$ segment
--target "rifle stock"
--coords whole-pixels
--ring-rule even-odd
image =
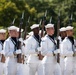
[[[60,13],[59,11],[58,20],[57,31],[57,49],[61,48],[58,46],[60,46],[60,42],[58,38],[59,34],[60,22]],[[58,53],[57,56],[57,62],[60,63],[60,53]]]
[[[44,30],[46,18],[47,14],[47,9],[46,12],[44,14],[43,21],[42,19],[42,24],[41,29],[42,27],[41,32],[41,38],[44,37]],[[44,56],[40,53],[42,52],[40,50],[38,56],[40,61],[41,60],[42,60]]]
[[[21,37],[21,30],[23,23],[24,13],[23,11],[22,16],[20,21],[19,30],[19,35],[18,39]],[[17,57],[17,61],[18,63],[22,63],[22,54],[18,54]],[[21,42],[18,40],[17,47],[17,49],[21,49]]]
[[[5,63],[5,57],[2,53],[1,62],[4,63]]]

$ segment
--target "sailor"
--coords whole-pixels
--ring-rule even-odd
[[[66,34],[66,27],[63,27],[59,29],[59,35],[60,33],[59,39],[60,43],[64,40],[67,35]]]
[[[67,26],[66,29],[67,36],[63,41],[61,44],[61,51],[63,55],[63,57],[66,57],[64,63],[65,61],[65,68],[64,75],[72,75],[76,75],[76,74],[74,74],[74,56],[73,58],[74,50],[74,44],[73,31],[73,27],[71,26]]]
[[[17,63],[17,74],[15,75],[23,75],[23,70],[24,66],[23,62],[21,63]],[[17,40],[19,40],[21,43],[21,52],[22,52],[23,40],[24,39],[20,38],[18,39],[19,35],[19,28],[17,28],[17,35],[16,33]],[[21,31],[21,35],[23,31],[23,30],[22,28]],[[23,53],[21,53],[21,56],[23,56]]]
[[[57,58],[56,60],[55,53],[56,55],[59,51],[59,49],[56,49],[56,44],[54,38],[53,34],[54,36],[54,24],[48,24],[45,26],[47,35],[44,35],[46,36],[42,39],[41,44],[41,52],[44,57],[42,61],[44,66],[43,65],[44,71],[44,75],[51,75],[49,74],[54,75],[61,75],[61,71],[58,63],[57,62]]]
[[[65,38],[66,36],[66,29],[67,28],[63,27],[59,29],[60,33],[59,42],[60,40],[60,46],[62,42]],[[62,51],[60,51],[60,64],[62,75],[64,75],[64,65],[65,67],[64,60],[65,58],[63,56]],[[61,49],[60,48],[60,50],[61,50]]]
[[[16,38],[17,34],[16,36],[17,32],[17,27],[15,26],[12,26],[8,27],[8,29],[9,37],[5,40],[4,44],[3,48],[4,46],[4,54],[6,58],[6,62],[5,60],[6,66],[6,75],[16,75],[17,71],[17,54],[20,54],[21,52],[21,50],[19,48],[17,51],[17,45],[16,47],[17,43],[17,39]]]
[[[5,59],[3,49],[3,45],[6,38],[6,30],[4,29],[0,29],[0,75],[4,75],[3,74],[5,75]]]
[[[39,61],[38,53],[40,49],[38,48],[40,48],[40,44],[41,38],[39,36],[39,24],[34,24],[30,27],[33,32],[33,35],[29,37],[26,41],[26,54],[30,54],[29,55],[27,62],[27,63],[29,67],[29,75],[35,75],[37,71],[37,75],[39,75],[39,72],[38,74],[40,59]]]

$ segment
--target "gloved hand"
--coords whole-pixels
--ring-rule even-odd
[[[4,54],[4,50],[2,50],[1,52],[0,50],[0,54]]]
[[[21,54],[21,49],[19,49],[15,51],[15,54]]]
[[[60,49],[56,49],[54,52],[54,54],[60,53]]]
[[[38,47],[34,50],[37,52],[41,51],[41,47]]]

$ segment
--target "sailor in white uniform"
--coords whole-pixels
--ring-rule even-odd
[[[61,46],[62,41],[65,39],[66,35],[66,29],[67,28],[63,27],[59,29],[60,33],[60,37],[59,40]],[[64,63],[64,59],[65,59],[62,53],[61,48],[60,51],[60,64],[62,75],[64,75],[64,68],[65,64]]]
[[[55,54],[59,53],[59,49],[56,49],[56,44],[53,36],[54,34],[54,24],[48,24],[44,27],[46,28],[47,36],[46,34],[41,43],[41,50],[42,54],[44,57],[42,61],[44,65],[43,68],[44,66],[44,75],[61,75],[61,71],[58,63],[57,62],[57,58],[56,60]]]
[[[41,47],[39,47],[41,39],[39,36],[39,24],[33,24],[31,27],[31,28],[33,31],[33,35],[29,37],[26,41],[26,54],[29,54],[28,61],[27,61],[29,68],[29,75],[35,75],[37,71],[37,75],[41,74],[38,72],[39,68],[40,61],[38,55],[38,53],[40,49],[39,48]]]
[[[23,70],[24,66],[23,62],[21,63],[17,63],[17,74],[15,75],[23,75]],[[22,38],[19,38],[19,40],[21,43],[21,52],[22,52],[23,40]],[[17,28],[17,34],[16,35],[18,36],[16,36],[18,40],[19,34],[19,28]],[[21,29],[21,34],[23,31],[23,29]],[[24,53],[20,54],[23,55],[23,54]]]
[[[4,75],[3,74],[5,75],[5,59],[3,49],[3,45],[6,38],[6,30],[4,29],[0,29],[0,75]]]
[[[73,31],[73,27],[69,26],[67,26],[66,29],[67,36],[63,41],[61,45],[61,51],[63,55],[63,57],[67,57],[65,59],[65,66],[64,75],[72,75],[76,75],[76,74],[74,74],[74,66],[75,68],[74,61],[74,56],[73,58],[74,50],[74,44]]]
[[[21,52],[20,48],[18,51],[16,47],[18,46],[16,46],[17,44],[17,39],[16,38],[17,34],[16,36],[17,32],[17,27],[15,26],[12,26],[8,27],[8,29],[9,37],[5,40],[4,44],[3,48],[4,46],[4,54],[6,58],[6,62],[5,60],[6,66],[6,75],[16,75],[17,71],[17,54],[20,54]]]

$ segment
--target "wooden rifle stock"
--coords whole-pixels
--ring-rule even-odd
[[[3,53],[1,57],[1,62],[4,63],[5,63],[5,57]],[[3,43],[2,45],[2,51],[3,49]]]
[[[44,37],[44,28],[46,17],[47,13],[47,9],[46,11],[43,18],[42,23],[42,28],[41,33],[41,37]],[[42,52],[40,50],[38,56],[40,61],[41,60],[42,60],[44,56],[40,53]]]
[[[26,40],[27,28],[28,23],[29,25],[30,18],[29,16],[27,23],[26,21],[26,24],[24,34],[24,35],[23,39]],[[23,59],[25,59],[25,55],[22,55],[22,61],[24,65],[25,60]],[[25,46],[24,42],[23,45]]]
[[[61,48],[58,46],[60,46],[60,42],[58,38],[59,37],[59,33],[60,23],[60,13],[59,11],[58,20],[57,31],[57,49]],[[60,53],[58,53],[57,56],[57,62],[60,63]]]
[[[18,39],[21,37],[21,30],[23,22],[24,15],[24,11],[22,14],[22,15],[19,27],[19,35]],[[22,54],[18,54],[17,57],[17,61],[18,63],[22,63]],[[21,42],[18,40],[17,47],[17,49],[21,49]]]
[[[5,63],[5,57],[2,53],[1,62],[4,63]]]
[[[18,63],[22,63],[22,54],[18,54],[17,57],[17,61]],[[18,41],[18,45],[17,49],[21,49],[21,43],[22,42]]]
[[[57,56],[57,62],[60,63],[60,53],[58,53]],[[59,39],[57,39],[57,49],[59,49]]]

